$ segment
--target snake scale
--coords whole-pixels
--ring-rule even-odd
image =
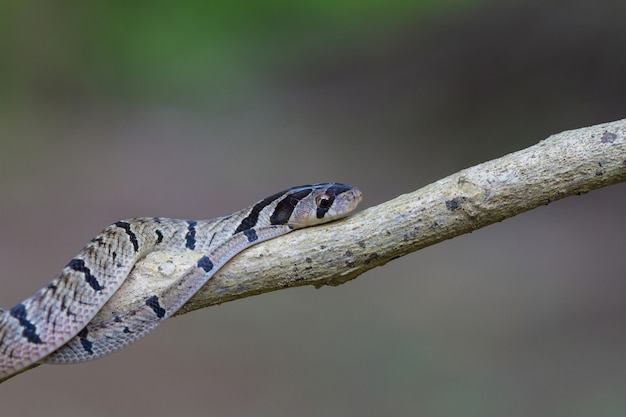
[[[232,257],[252,245],[287,233],[293,230],[331,221],[348,215],[361,200],[361,192],[355,188],[341,183],[323,183],[292,188],[268,197],[245,209],[224,217],[199,221],[157,218],[141,218],[119,221],[107,227],[81,250],[50,283],[30,297],[8,310],[0,310],[0,381],[37,363],[65,364],[92,360],[114,352],[138,340],[174,313],[190,298]],[[168,251],[172,252],[195,251],[203,254],[196,265],[187,270],[179,280],[157,294],[146,294],[141,304],[130,310],[96,323],[90,323],[97,313],[122,284],[137,261],[153,251]]]

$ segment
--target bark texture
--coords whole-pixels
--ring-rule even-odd
[[[362,211],[342,221],[293,232],[287,235],[255,246],[238,255],[213,277],[177,314],[183,314],[201,308],[249,296],[286,288],[305,285],[320,287],[324,285],[340,285],[355,278],[368,270],[425,247],[470,232],[529,210],[569,196],[578,195],[626,180],[626,119],[556,134],[531,147],[460,171],[418,190]],[[202,254],[154,253],[139,263],[131,275],[143,285],[160,282],[166,285],[197,260]],[[144,293],[141,287],[135,292],[120,292],[121,302],[132,302]],[[167,279],[159,270],[169,272]]]

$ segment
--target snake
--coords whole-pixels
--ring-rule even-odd
[[[140,339],[177,311],[225,264],[236,255],[254,244],[281,236],[294,230],[329,222],[346,216],[355,209],[362,197],[361,191],[354,187],[340,183],[320,183],[295,187],[272,195],[249,207],[226,216],[208,220],[188,220],[164,218],[137,218],[119,221],[107,227],[78,252],[52,281],[33,295],[7,310],[0,310],[0,381],[37,364],[65,364],[82,362],[99,358],[123,348]],[[196,251],[203,255],[173,283],[157,293],[142,294],[143,300],[128,310],[96,322],[92,320],[123,283],[136,262],[155,251],[176,252]]]

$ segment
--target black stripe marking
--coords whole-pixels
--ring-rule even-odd
[[[155,232],[157,236],[156,244],[160,244],[163,240],[163,235],[161,231],[160,230],[156,230]]]
[[[159,303],[158,297],[155,295],[146,300],[145,304],[149,307],[151,308],[158,318],[163,318],[166,312],[165,309],[162,308]]]
[[[10,315],[17,319],[19,323],[24,329],[22,334],[28,341],[32,343],[39,344],[43,343],[40,337],[37,333],[37,327],[27,319],[27,314],[26,309],[24,305],[20,303],[10,309]]]
[[[66,265],[75,271],[79,272],[83,274],[86,282],[91,286],[94,291],[99,291],[103,289],[103,288],[99,283],[96,277],[92,275],[90,270],[85,264],[83,260],[74,258]]]
[[[53,313],[53,306],[49,306],[47,310],[46,318],[46,322],[49,323],[50,323],[51,318]],[[56,322],[52,324],[54,329],[56,326]]]
[[[235,234],[251,228],[255,226],[258,220],[259,215],[262,210],[269,205],[275,200],[284,194],[286,192],[281,192],[268,197],[254,205],[247,217],[243,219],[233,234]]]
[[[196,237],[196,231],[195,227],[198,223],[195,221],[188,221],[188,231],[185,237],[186,241],[186,247],[191,250],[195,249],[196,240],[195,235]]]
[[[87,339],[88,332],[87,328],[83,328],[80,332],[76,333],[79,338],[81,345],[86,352],[91,355],[94,353],[92,349],[93,345],[93,343]]]
[[[306,188],[289,194],[277,204],[275,209],[270,218],[270,223],[273,225],[282,225],[287,224],[295,208],[300,201],[312,193],[312,188]]]
[[[352,188],[348,186],[343,184],[334,184],[327,189],[325,194],[329,197],[326,205],[324,207],[318,206],[316,216],[319,219],[323,218],[326,214],[328,210],[333,204],[336,196],[347,191],[348,191]]]
[[[136,252],[138,252],[139,246],[138,242],[137,237],[133,231],[131,230],[131,226],[128,222],[119,221],[115,223],[115,226],[122,228],[123,228],[129,237],[130,240],[133,245],[135,253]]]
[[[198,260],[197,265],[197,266],[201,268],[206,272],[208,272],[212,270],[214,266],[210,259],[206,256],[204,256]]]
[[[74,316],[75,318],[76,314],[70,308],[70,306],[65,305],[66,309],[65,308],[65,313],[67,317]]]
[[[249,242],[253,242],[257,240],[258,240],[258,236],[255,230],[256,229],[251,228],[243,231],[244,234],[247,238]]]

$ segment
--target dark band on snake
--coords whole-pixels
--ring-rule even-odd
[[[136,234],[131,230],[131,226],[128,222],[119,221],[115,223],[115,226],[119,227],[125,230],[130,240],[136,253],[139,251],[139,245]]]

